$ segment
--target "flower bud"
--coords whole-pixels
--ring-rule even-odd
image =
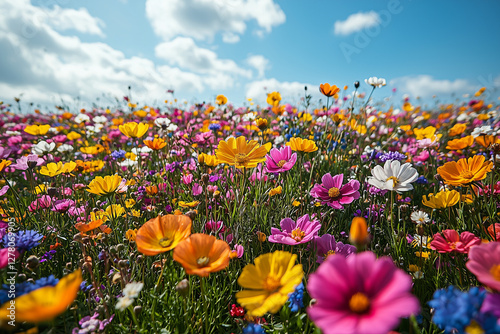
[[[177,284],[175,288],[178,293],[182,296],[185,297],[189,292],[189,282],[187,279],[183,279]]]
[[[189,210],[191,211],[188,211],[185,215],[189,217],[192,220],[194,220],[196,216],[196,212],[193,210]]]
[[[29,256],[26,262],[26,267],[31,270],[36,269],[39,265],[40,262],[37,256],[33,255]]]
[[[369,239],[368,229],[367,224],[365,218],[361,217],[355,217],[352,221],[351,225],[349,238],[352,243],[358,247],[362,247],[366,245],[368,243]]]
[[[357,90],[360,86],[360,82],[359,81],[355,81],[354,84],[354,85]]]
[[[142,310],[142,306],[138,305],[136,306],[135,306],[133,310],[135,315],[139,315],[140,314]]]

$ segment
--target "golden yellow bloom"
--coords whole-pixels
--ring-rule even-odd
[[[40,169],[39,173],[46,176],[53,177],[63,173],[63,163],[61,162],[57,162],[59,163],[49,163],[45,166],[42,166]]]
[[[415,251],[415,255],[418,257],[420,257],[424,259],[428,259],[430,254],[429,252],[423,252],[425,251],[421,252],[417,251],[416,253]]]
[[[32,126],[28,126],[23,130],[27,133],[33,135],[44,135],[49,131],[50,127],[50,125],[30,125]]]
[[[301,204],[301,202],[297,200],[293,200],[292,203],[293,206],[296,207],[300,206]]]
[[[219,163],[223,163],[234,166],[238,168],[251,168],[256,167],[258,163],[264,162],[266,160],[265,156],[269,151],[272,145],[270,142],[260,147],[257,141],[253,140],[247,142],[244,136],[241,136],[237,138],[232,137],[225,141],[220,141],[216,152],[216,156]]]
[[[148,130],[149,129],[149,125],[144,123],[128,122],[128,123],[119,126],[119,130],[126,136],[130,138],[139,138],[143,136]]]
[[[486,89],[487,88],[483,87],[479,89],[474,95],[475,97],[479,97],[482,93],[483,94]]]
[[[445,190],[439,192],[436,194],[429,194],[428,197],[424,195],[422,201],[423,205],[436,209],[440,209],[449,207],[453,206],[459,202],[460,198],[460,193],[455,190]]]
[[[474,137],[472,136],[468,136],[452,140],[447,143],[446,149],[451,150],[461,150],[472,145],[474,141]]]
[[[65,174],[69,174],[76,169],[78,163],[71,161],[69,162],[64,164],[62,168],[62,173]]]
[[[318,147],[317,147],[315,142],[311,140],[307,139],[303,139],[298,137],[292,137],[288,143],[285,145],[290,146],[293,151],[304,152],[313,152],[318,150]]]
[[[82,281],[82,274],[80,269],[64,277],[54,286],[46,286],[35,290],[14,299],[15,303],[15,318],[17,322],[25,322],[37,323],[51,320],[65,311],[70,304],[75,300]],[[8,307],[12,304],[8,301],[0,307],[0,322],[5,323],[9,321],[7,317],[10,313]]]
[[[267,103],[272,106],[276,108],[279,104],[281,100],[281,96],[279,92],[274,92],[267,94]]]
[[[456,123],[450,130],[449,128],[448,135],[451,136],[456,136],[462,134],[465,130],[467,126],[465,123]]]
[[[178,204],[180,207],[187,208],[192,208],[197,206],[198,204],[199,206],[200,201],[184,202],[186,201],[179,201]]]
[[[146,222],[146,223],[138,229],[136,236],[136,242],[139,252],[149,256],[153,256],[174,249],[179,243],[187,238],[191,233],[192,221],[188,216],[180,215],[166,215],[164,216],[159,216]]]
[[[485,148],[487,148],[491,145],[495,143],[500,143],[500,138],[490,135],[482,135],[475,138],[475,140],[476,142]]]
[[[349,238],[352,243],[356,245],[363,245],[367,243],[369,239],[368,229],[366,221],[366,219],[362,217],[355,217],[352,221],[351,225],[350,230]]]
[[[81,152],[87,154],[94,155],[105,151],[105,147],[102,145],[98,144],[94,146],[82,147],[80,149]]]
[[[280,186],[277,187],[270,190],[269,195],[271,197],[282,193],[282,187]]]
[[[221,94],[216,97],[215,103],[220,106],[226,104],[228,100],[227,99],[224,95]]]
[[[419,140],[425,139],[426,138],[433,139],[435,135],[436,129],[436,128],[432,126],[429,126],[425,128],[417,128],[413,129],[414,134],[416,135],[416,139]]]
[[[319,89],[322,94],[328,97],[334,97],[336,100],[338,97],[338,93],[340,90],[340,88],[339,88],[335,85],[330,86],[329,82],[324,84],[320,84],[320,85]]]
[[[255,121],[255,122],[257,126],[260,130],[264,130],[268,125],[268,120],[263,118],[257,118]]]
[[[34,190],[35,194],[46,193],[47,188],[45,184],[41,184],[37,186],[36,186]]]
[[[132,208],[136,203],[136,201],[134,199],[130,198],[131,199],[127,199],[125,202],[126,208]]]
[[[12,161],[4,159],[3,158],[0,162],[0,172],[2,172],[5,168],[6,167],[12,164]]]
[[[204,164],[208,166],[213,167],[217,166],[219,163],[216,156],[203,153],[200,153],[198,156],[198,161],[200,164]]]
[[[136,236],[138,231],[137,229],[131,230],[133,229],[130,229],[126,231],[126,238],[130,241],[134,241],[136,240]]]
[[[116,174],[115,175],[102,177],[98,176],[93,180],[89,183],[87,191],[100,196],[108,195],[114,193],[117,189],[122,181],[122,177]]]
[[[125,213],[125,209],[119,204],[112,204],[107,207],[103,217],[103,219],[106,223],[107,220],[114,219],[121,217]]]
[[[142,118],[146,116],[147,116],[147,112],[141,109],[136,111],[133,114],[138,117],[141,118]]]
[[[265,242],[267,239],[267,237],[265,233],[258,231],[257,232],[257,237],[260,243],[261,242]]]
[[[71,132],[66,135],[67,139],[71,141],[74,140],[81,138],[81,135],[80,134],[73,131]]]
[[[76,170],[83,173],[89,173],[99,171],[104,167],[104,163],[102,160],[88,161],[77,160],[76,163],[77,165]]]
[[[249,315],[254,316],[263,316],[266,312],[274,313],[278,312],[288,299],[288,295],[294,291],[296,287],[302,281],[304,274],[303,269],[301,264],[295,264],[298,255],[283,251],[276,251],[273,253],[269,253],[261,255],[255,259],[255,264],[249,264],[245,266],[238,280],[238,284],[248,290],[243,290],[236,293],[237,302],[247,310]]]
[[[437,172],[443,179],[446,184],[453,186],[460,186],[467,185],[473,182],[482,180],[486,178],[486,174],[492,170],[493,162],[485,162],[485,157],[481,155],[476,155],[473,157],[460,159],[458,162],[453,161],[445,163],[443,166],[437,168]]]
[[[412,105],[411,103],[407,102],[406,101],[403,105],[402,109],[407,112],[410,112],[414,110],[415,109]]]
[[[166,146],[167,145],[165,141],[166,140],[164,140],[160,138],[154,138],[154,140],[153,141],[149,140],[145,140],[143,141],[146,146],[153,150],[159,150]]]

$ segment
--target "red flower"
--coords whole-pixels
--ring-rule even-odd
[[[446,230],[444,230],[440,233],[435,234],[431,243],[430,242],[431,249],[438,251],[440,253],[448,253],[455,252],[467,254],[472,246],[481,245],[481,239],[477,237],[472,233],[467,231],[463,232],[459,235],[457,231],[449,229]]]

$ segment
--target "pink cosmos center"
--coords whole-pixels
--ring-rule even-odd
[[[498,265],[494,265],[490,270],[490,272],[495,280],[500,281],[500,264]]]
[[[339,196],[340,194],[340,190],[338,188],[334,187],[333,187],[328,190],[328,194],[330,198],[335,198]]]
[[[349,307],[352,312],[359,314],[365,313],[369,308],[370,306],[370,301],[368,297],[363,293],[362,292],[358,292],[351,296],[351,297],[349,301]]]
[[[283,168],[283,165],[287,162],[284,160],[280,160],[277,165],[277,166],[281,168],[282,166]]]
[[[296,229],[292,230],[291,234],[291,238],[298,242],[302,240],[304,238],[305,234],[305,232],[301,230],[301,229],[297,227]]]
[[[328,252],[324,254],[324,258],[325,260],[330,256],[335,254],[335,251],[333,250],[329,250]]]

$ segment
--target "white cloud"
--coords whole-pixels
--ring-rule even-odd
[[[269,61],[268,59],[261,55],[251,55],[253,56],[249,56],[246,60],[246,63],[252,67],[257,71],[258,75],[259,78],[263,78],[267,69],[269,69]]]
[[[46,11],[48,20],[45,22],[57,30],[66,30],[73,29],[83,33],[94,34],[102,37],[105,35],[100,28],[105,26],[103,21],[90,15],[86,8],[81,8],[77,10],[73,9],[63,9],[56,5],[53,10]]]
[[[246,98],[250,98],[259,103],[265,103],[268,93],[275,91],[280,92],[283,100],[290,103],[299,103],[306,93],[304,89],[307,85],[307,93],[313,95],[314,98],[320,98],[319,93],[319,86],[298,82],[281,82],[274,78],[266,79],[250,82],[246,87]]]
[[[359,31],[363,29],[368,28],[379,25],[381,22],[380,17],[374,10],[369,12],[359,12],[355,14],[350,15],[345,21],[336,21],[334,24],[334,33],[337,35],[348,35]]]
[[[279,6],[272,0],[172,0],[168,1],[160,0],[146,0],[146,14],[156,34],[160,36],[167,41],[177,36],[185,36],[194,38],[198,40],[212,41],[216,34],[222,33],[223,41],[227,43],[237,43],[237,37],[245,32],[247,27],[246,21],[256,20],[258,26],[267,32],[271,31],[273,27],[284,23],[286,18],[284,13]]]
[[[443,80],[435,79],[429,75],[419,75],[417,76],[407,76],[394,79],[390,81],[391,85],[396,87],[400,92],[409,94],[415,97],[419,96],[422,97],[430,97],[434,95],[444,95],[454,93],[458,94],[474,92],[477,87],[469,82],[470,81],[464,79],[448,80]]]

